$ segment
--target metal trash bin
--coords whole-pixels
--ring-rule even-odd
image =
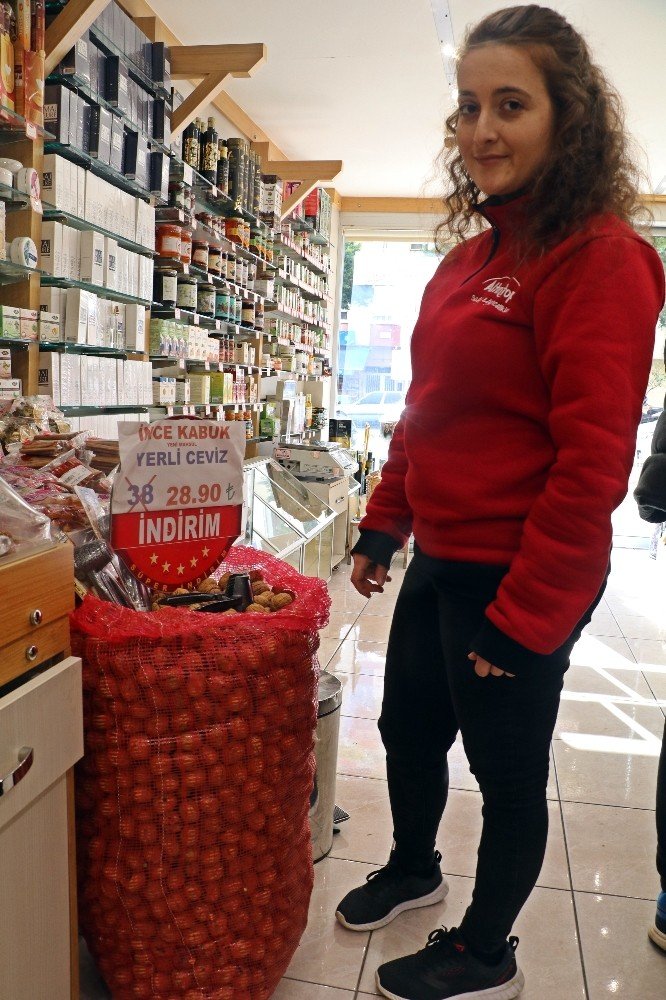
[[[323,672],[319,678],[318,697],[319,701],[315,748],[316,768],[309,813],[313,854],[313,860],[317,862],[329,854],[333,841],[333,820],[335,805],[336,778],[340,711],[342,700],[342,685],[339,679],[331,674]]]

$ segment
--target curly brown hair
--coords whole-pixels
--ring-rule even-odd
[[[468,32],[458,56],[458,64],[470,50],[492,44],[526,47],[536,66],[542,71],[555,113],[554,137],[551,155],[532,184],[530,216],[520,237],[523,249],[541,252],[579,228],[595,213],[610,212],[635,225],[648,214],[639,197],[640,173],[631,155],[621,99],[592,59],[586,41],[557,11],[533,4],[502,9],[484,18]],[[455,141],[458,114],[456,110],[446,121],[446,136],[443,160],[452,188],[444,200],[449,213],[437,228],[437,241],[440,248],[453,237],[463,239],[470,230],[481,192],[468,173]]]

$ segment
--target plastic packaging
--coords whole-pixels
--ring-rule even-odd
[[[5,556],[29,554],[30,550],[51,542],[51,528],[49,518],[34,509],[7,483],[0,478],[0,564]]]

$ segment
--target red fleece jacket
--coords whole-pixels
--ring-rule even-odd
[[[492,198],[480,209],[492,227],[456,248],[441,263],[425,291],[411,346],[413,378],[382,474],[361,525],[361,553],[376,531],[391,536],[390,551],[403,544],[411,530],[421,550],[432,558],[511,566],[488,610],[482,655],[499,657],[513,644],[546,655],[565,641],[599,591],[607,571],[612,538],[611,514],[625,496],[652,355],[658,314],[664,300],[664,269],[655,250],[615,215],[600,215],[542,256],[518,263],[509,241],[527,208],[525,197],[494,204]]]

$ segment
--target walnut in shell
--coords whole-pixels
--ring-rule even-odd
[[[270,608],[275,611],[283,609],[293,603],[293,598],[291,594],[284,592],[272,595]]]
[[[256,603],[251,603],[246,609],[246,613],[257,613],[264,614],[269,613],[268,608]]]
[[[268,591],[255,595],[254,603],[259,605],[270,610],[273,596],[272,592],[269,589]]]
[[[253,581],[251,585],[253,594],[253,595],[257,596],[265,593],[271,591],[271,587],[263,580]]]
[[[198,592],[206,594],[219,593],[220,589],[217,581],[210,577],[201,582],[198,588]]]

